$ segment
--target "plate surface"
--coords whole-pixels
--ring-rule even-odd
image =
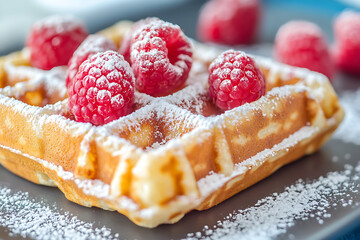
[[[171,225],[163,225],[155,229],[146,229],[137,226],[120,214],[95,208],[86,208],[68,201],[58,189],[35,185],[12,174],[0,166],[0,220],[0,239],[44,238],[59,233],[58,238],[80,236],[86,238],[97,237],[127,239],[179,239],[206,236],[210,239],[221,237],[225,239],[236,239],[260,236],[264,238],[291,239],[313,239],[336,238],[360,223],[360,194],[357,190],[360,185],[360,162],[360,140],[356,140],[356,133],[360,139],[360,130],[353,119],[360,116],[360,95],[360,79],[339,73],[334,80],[334,87],[341,97],[348,114],[343,125],[333,138],[316,153],[301,159],[280,169],[273,175],[215,207],[203,212],[193,211],[186,215],[179,223]],[[177,9],[159,13],[148,13],[179,24],[189,36],[195,37],[195,28],[194,24],[201,2],[187,3]],[[242,49],[254,54],[272,56],[272,43],[262,43],[254,46]],[[273,25],[274,30],[275,25],[288,20],[289,14],[284,12],[283,15],[277,15]],[[334,10],[318,17],[320,22],[329,22],[333,18]],[[74,227],[73,232],[66,235],[54,227],[63,226]],[[267,2],[268,11],[265,15],[265,21],[273,13],[282,11],[272,9]],[[260,39],[264,42],[272,37],[274,33],[269,31]],[[325,25],[326,35],[331,35],[330,28]],[[295,197],[291,206],[292,194],[301,194]],[[294,16],[302,15],[297,10]],[[181,10],[185,10],[187,14],[180,14]],[[47,214],[47,218],[37,218]],[[30,214],[34,217],[32,225]],[[16,203],[8,202],[17,199]]]

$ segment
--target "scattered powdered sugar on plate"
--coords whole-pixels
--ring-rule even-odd
[[[300,179],[295,184],[285,188],[283,192],[273,194],[260,200],[253,206],[243,210],[237,210],[227,216],[212,227],[204,226],[201,232],[192,233],[188,233],[185,240],[203,239],[272,239],[281,234],[286,233],[287,229],[295,225],[297,221],[315,219],[319,224],[323,224],[326,218],[330,218],[331,214],[328,210],[335,207],[344,207],[352,205],[360,205],[348,193],[349,191],[355,193],[359,193],[360,175],[360,162],[356,167],[346,164],[344,171],[329,172],[325,177],[321,177],[315,180],[307,182]]]
[[[113,234],[111,229],[105,227],[97,228],[91,223],[80,220],[75,216],[67,212],[63,213],[54,206],[50,206],[50,205],[37,199],[31,198],[27,192],[16,192],[4,186],[0,186],[0,226],[7,228],[10,237],[19,235],[24,238],[26,237],[36,239],[118,239],[120,234]]]
[[[288,187],[281,193],[275,193],[258,201],[255,205],[246,209],[237,210],[227,216],[212,227],[205,225],[200,232],[192,233],[188,233],[185,239],[189,240],[198,239],[272,239],[282,234],[286,233],[288,229],[296,224],[296,221],[315,219],[319,224],[323,224],[326,219],[331,217],[330,209],[336,207],[358,206],[360,203],[355,201],[352,197],[348,195],[348,192],[358,193],[360,184],[360,161],[355,168],[349,164],[345,165],[345,170],[340,172],[331,172],[324,176],[310,182],[306,182],[300,179],[295,184]],[[336,132],[333,137],[342,141],[355,144],[360,146],[360,129],[358,123],[360,116],[360,88],[358,90],[344,93],[339,97],[346,114],[344,120]],[[333,156],[332,162],[339,162],[339,156]],[[348,154],[343,158],[348,159],[352,156]]]
[[[360,119],[360,88],[355,91],[345,92],[340,96],[340,101],[344,109],[345,113],[345,117],[338,129],[335,133],[333,137],[341,140],[348,143],[352,143],[356,145],[360,145],[360,125],[358,124]]]

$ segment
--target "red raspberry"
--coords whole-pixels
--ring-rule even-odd
[[[112,51],[105,51],[97,54],[84,61],[80,66],[79,70],[74,79],[72,89],[69,94],[69,106],[70,110],[75,117],[75,120],[81,122],[89,122],[95,125],[105,124],[129,113],[133,102],[134,94],[134,76],[129,65],[119,53]]]
[[[141,28],[134,33],[133,43],[131,47],[131,59],[132,65],[136,79],[136,88],[141,92],[154,96],[166,95],[172,92],[181,86],[186,80],[192,64],[192,53],[191,44],[182,31],[179,26],[160,20],[156,21],[152,21]]]
[[[130,56],[131,52],[131,47],[133,39],[133,35],[137,30],[142,28],[145,25],[153,21],[158,21],[161,19],[154,17],[150,17],[138,21],[134,23],[131,29],[127,33],[122,41],[120,45],[119,53],[123,55],[126,61],[127,61],[131,64]]]
[[[341,69],[347,72],[356,74],[360,74],[360,13],[352,11],[345,11],[338,16],[336,20],[334,25],[335,39],[334,56],[334,60],[337,66]]]
[[[212,42],[229,45],[242,44],[251,44],[255,39],[259,26],[261,15],[261,2],[258,0],[214,0],[207,2],[201,10],[198,21],[197,31],[199,39],[206,42]]]
[[[108,39],[101,35],[89,35],[81,44],[74,53],[72,57],[68,63],[68,68],[66,80],[66,86],[69,88],[72,84],[73,79],[75,76],[82,62],[99,52],[104,52],[110,50],[117,51],[117,48],[115,44],[112,40]]]
[[[209,68],[210,73],[209,78],[209,86],[210,96],[218,107],[224,110],[228,110],[256,100],[265,94],[265,79],[263,74],[259,68],[256,65],[252,58],[248,56],[243,52],[240,51],[228,50],[216,58],[211,64]]]
[[[319,72],[330,78],[333,74],[333,64],[326,39],[323,33],[319,27],[313,23],[305,21],[290,21],[282,26],[278,31],[275,40],[275,54],[277,59],[282,62],[291,65],[308,69]]]
[[[58,66],[66,65],[76,49],[86,37],[88,33],[84,24],[76,18],[69,16],[60,16],[56,15],[45,18],[39,21],[34,24],[27,39],[26,44],[30,51],[30,58],[31,64],[35,67],[46,70],[50,70],[52,68]]]

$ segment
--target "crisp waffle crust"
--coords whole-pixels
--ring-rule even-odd
[[[267,91],[263,97],[256,101],[222,113],[212,104],[207,95],[208,64],[221,52],[215,48],[193,43],[194,63],[184,88],[169,96],[157,98],[136,92],[133,113],[103,126],[96,127],[88,123],[79,123],[73,120],[68,108],[65,84],[65,67],[55,68],[47,72],[30,67],[26,48],[16,53],[0,58],[0,163],[14,173],[35,183],[58,187],[69,200],[85,206],[94,206],[120,212],[140,226],[154,227],[160,224],[176,222],[193,209],[203,210],[213,206],[268,176],[282,166],[320,148],[340,123],[344,115],[333,88],[325,76],[307,70],[276,63],[269,59],[254,56],[255,61],[263,71],[266,79]],[[99,33],[119,43],[125,32],[131,27],[131,22],[121,22]]]

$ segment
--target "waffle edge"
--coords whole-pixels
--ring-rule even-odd
[[[261,99],[218,115],[209,117],[203,115],[204,103],[197,101],[206,88],[206,67],[220,53],[219,49],[194,42],[193,49],[198,71],[193,73],[193,79],[202,78],[202,84],[189,81],[189,85],[178,93],[161,99],[155,99],[144,94],[137,93],[138,109],[129,116],[100,127],[95,127],[90,124],[76,122],[68,118],[67,97],[63,81],[65,69],[60,68],[46,72],[30,68],[26,49],[0,58],[0,163],[10,171],[34,183],[58,187],[69,200],[88,207],[94,206],[120,212],[138,225],[151,228],[160,224],[178,222],[188,211],[208,209],[272,174],[281,167],[305,155],[314,153],[329,139],[345,115],[334,90],[326,77],[317,73],[281,64],[265,58],[254,56],[256,62],[264,73],[267,83],[267,93]],[[132,22],[122,21],[99,33],[111,38],[117,45],[131,26]],[[187,102],[181,100],[185,95]]]

